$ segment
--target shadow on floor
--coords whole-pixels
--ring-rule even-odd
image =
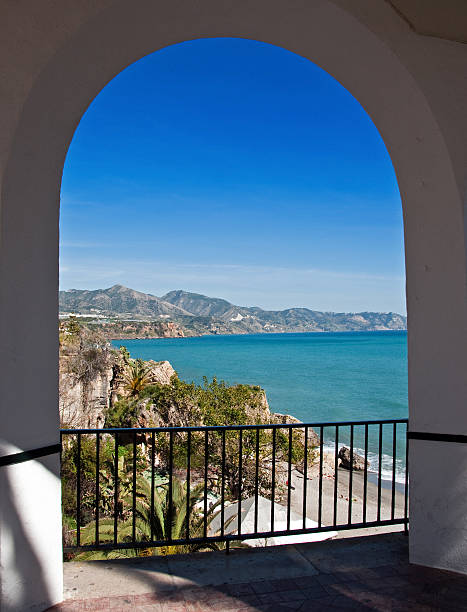
[[[229,556],[224,553],[205,553],[124,560],[65,564],[66,601],[52,609],[67,612],[82,610],[181,610],[185,611],[222,610],[317,610],[348,609],[381,610],[467,610],[467,578],[448,572],[409,565],[407,536],[396,533],[290,546],[233,550]]]

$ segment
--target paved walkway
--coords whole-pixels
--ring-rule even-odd
[[[408,564],[407,538],[403,533],[350,538],[319,543],[259,549],[236,549],[229,553],[209,553],[82,563],[64,564],[66,601],[50,610],[64,612],[90,610],[97,612],[103,610],[137,610],[143,612],[249,610],[263,611],[300,610],[305,611],[351,609],[387,611],[392,610],[438,610],[467,611],[467,578],[446,571],[426,569]]]

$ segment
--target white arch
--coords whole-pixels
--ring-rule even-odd
[[[403,203],[406,250],[407,293],[409,329],[409,404],[411,429],[450,433],[467,433],[467,415],[464,410],[467,393],[467,336],[465,248],[463,208],[465,153],[455,136],[455,123],[463,125],[460,109],[457,116],[442,101],[438,73],[425,63],[436,57],[444,70],[456,71],[465,55],[453,44],[448,50],[442,42],[423,39],[412,33],[387,4],[378,3],[364,13],[367,24],[357,18],[360,9],[341,0],[257,0],[233,2],[226,0],[161,2],[154,0],[107,0],[97,9],[80,2],[77,14],[68,15],[66,9],[48,8],[58,27],[33,41],[39,52],[23,62],[29,70],[23,89],[14,87],[14,59],[9,76],[13,92],[2,108],[7,124],[1,156],[1,271],[2,405],[15,408],[14,413],[6,411],[4,431],[4,454],[11,447],[29,449],[57,442],[57,368],[58,215],[62,167],[72,135],[89,103],[116,74],[138,59],[168,45],[197,38],[227,36],[253,39],[281,46],[315,62],[344,85],[364,106],[382,135],[394,164]],[[411,527],[412,560],[467,571],[467,561],[449,531],[448,514],[443,523],[444,537],[424,545],[426,533],[433,527],[429,506],[449,498],[445,494],[429,497],[421,459],[412,452]],[[8,468],[9,484],[20,498],[25,483],[14,468]],[[58,499],[56,488],[49,502],[53,517],[50,526],[58,543],[56,512]],[[60,584],[47,581],[51,601],[57,601]],[[449,495],[458,496],[460,484],[451,478]],[[36,545],[38,559],[51,553]],[[50,470],[57,472],[57,458],[49,460]],[[0,562],[8,545],[0,542]]]

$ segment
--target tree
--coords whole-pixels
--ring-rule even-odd
[[[150,366],[141,359],[129,360],[125,365],[124,371],[122,375],[124,389],[129,397],[139,397],[141,393],[145,388],[154,383],[154,377]]]
[[[139,543],[144,542],[159,541],[174,539],[183,539],[187,534],[187,525],[190,537],[202,537],[204,528],[204,515],[197,507],[203,500],[204,485],[197,485],[190,492],[188,501],[187,484],[174,477],[172,481],[172,500],[170,497],[168,484],[157,487],[154,492],[154,509],[151,517],[151,484],[142,474],[136,477],[136,509],[133,526],[133,517],[131,513],[133,491],[127,487],[122,501],[125,508],[124,519],[118,522],[118,541],[124,543],[133,541],[133,527],[135,534],[135,541]],[[207,544],[168,545],[156,548],[138,549],[119,549],[108,551],[92,551],[79,554],[74,560],[91,560],[141,556],[159,554],[163,555],[194,551],[206,548],[219,549],[225,545],[212,542]],[[104,517],[99,522],[99,542],[111,544],[114,540],[114,518]],[[81,529],[81,545],[95,544],[95,520]],[[207,510],[206,523],[208,527],[217,514],[216,507],[212,506]]]
[[[174,377],[169,385],[156,384],[145,387],[138,397],[123,398],[107,411],[106,423],[116,427],[138,427],[138,418],[142,410],[154,414],[154,421],[161,425],[173,427],[271,424],[275,422],[269,410],[263,390],[258,386],[240,385],[230,386],[214,378],[210,383],[205,377],[203,385],[186,382]],[[240,470],[239,453],[240,435],[238,429],[225,432],[224,491],[228,498],[236,499],[254,494],[256,486],[256,447],[258,434],[258,487],[260,494],[269,495],[271,490],[271,472],[273,441],[272,430],[266,429],[258,431],[245,429],[242,433],[242,465]],[[207,477],[212,491],[218,494],[221,490],[222,478],[223,437],[219,432],[209,432],[206,445],[205,433],[193,432],[190,441],[191,468],[200,473],[204,471],[206,449],[209,460]],[[277,500],[281,497],[287,477],[287,467],[289,447],[289,434],[287,429],[278,429],[276,433],[275,457],[276,461],[276,488]],[[185,469],[187,465],[186,457],[188,440],[186,432],[174,432],[172,464],[174,468]],[[292,464],[304,462],[304,432],[296,428],[292,433]],[[168,434],[157,434],[157,454],[165,468],[170,464]],[[313,444],[308,445],[309,466],[314,458]]]

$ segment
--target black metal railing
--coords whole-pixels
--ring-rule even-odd
[[[74,551],[183,546],[187,550],[223,543],[227,546],[233,541],[255,540],[256,545],[278,542],[276,538],[294,535],[309,539],[309,534],[399,524],[408,526],[407,419],[324,423],[152,428],[78,429],[61,431],[63,511],[68,527],[63,549],[68,552]]]

